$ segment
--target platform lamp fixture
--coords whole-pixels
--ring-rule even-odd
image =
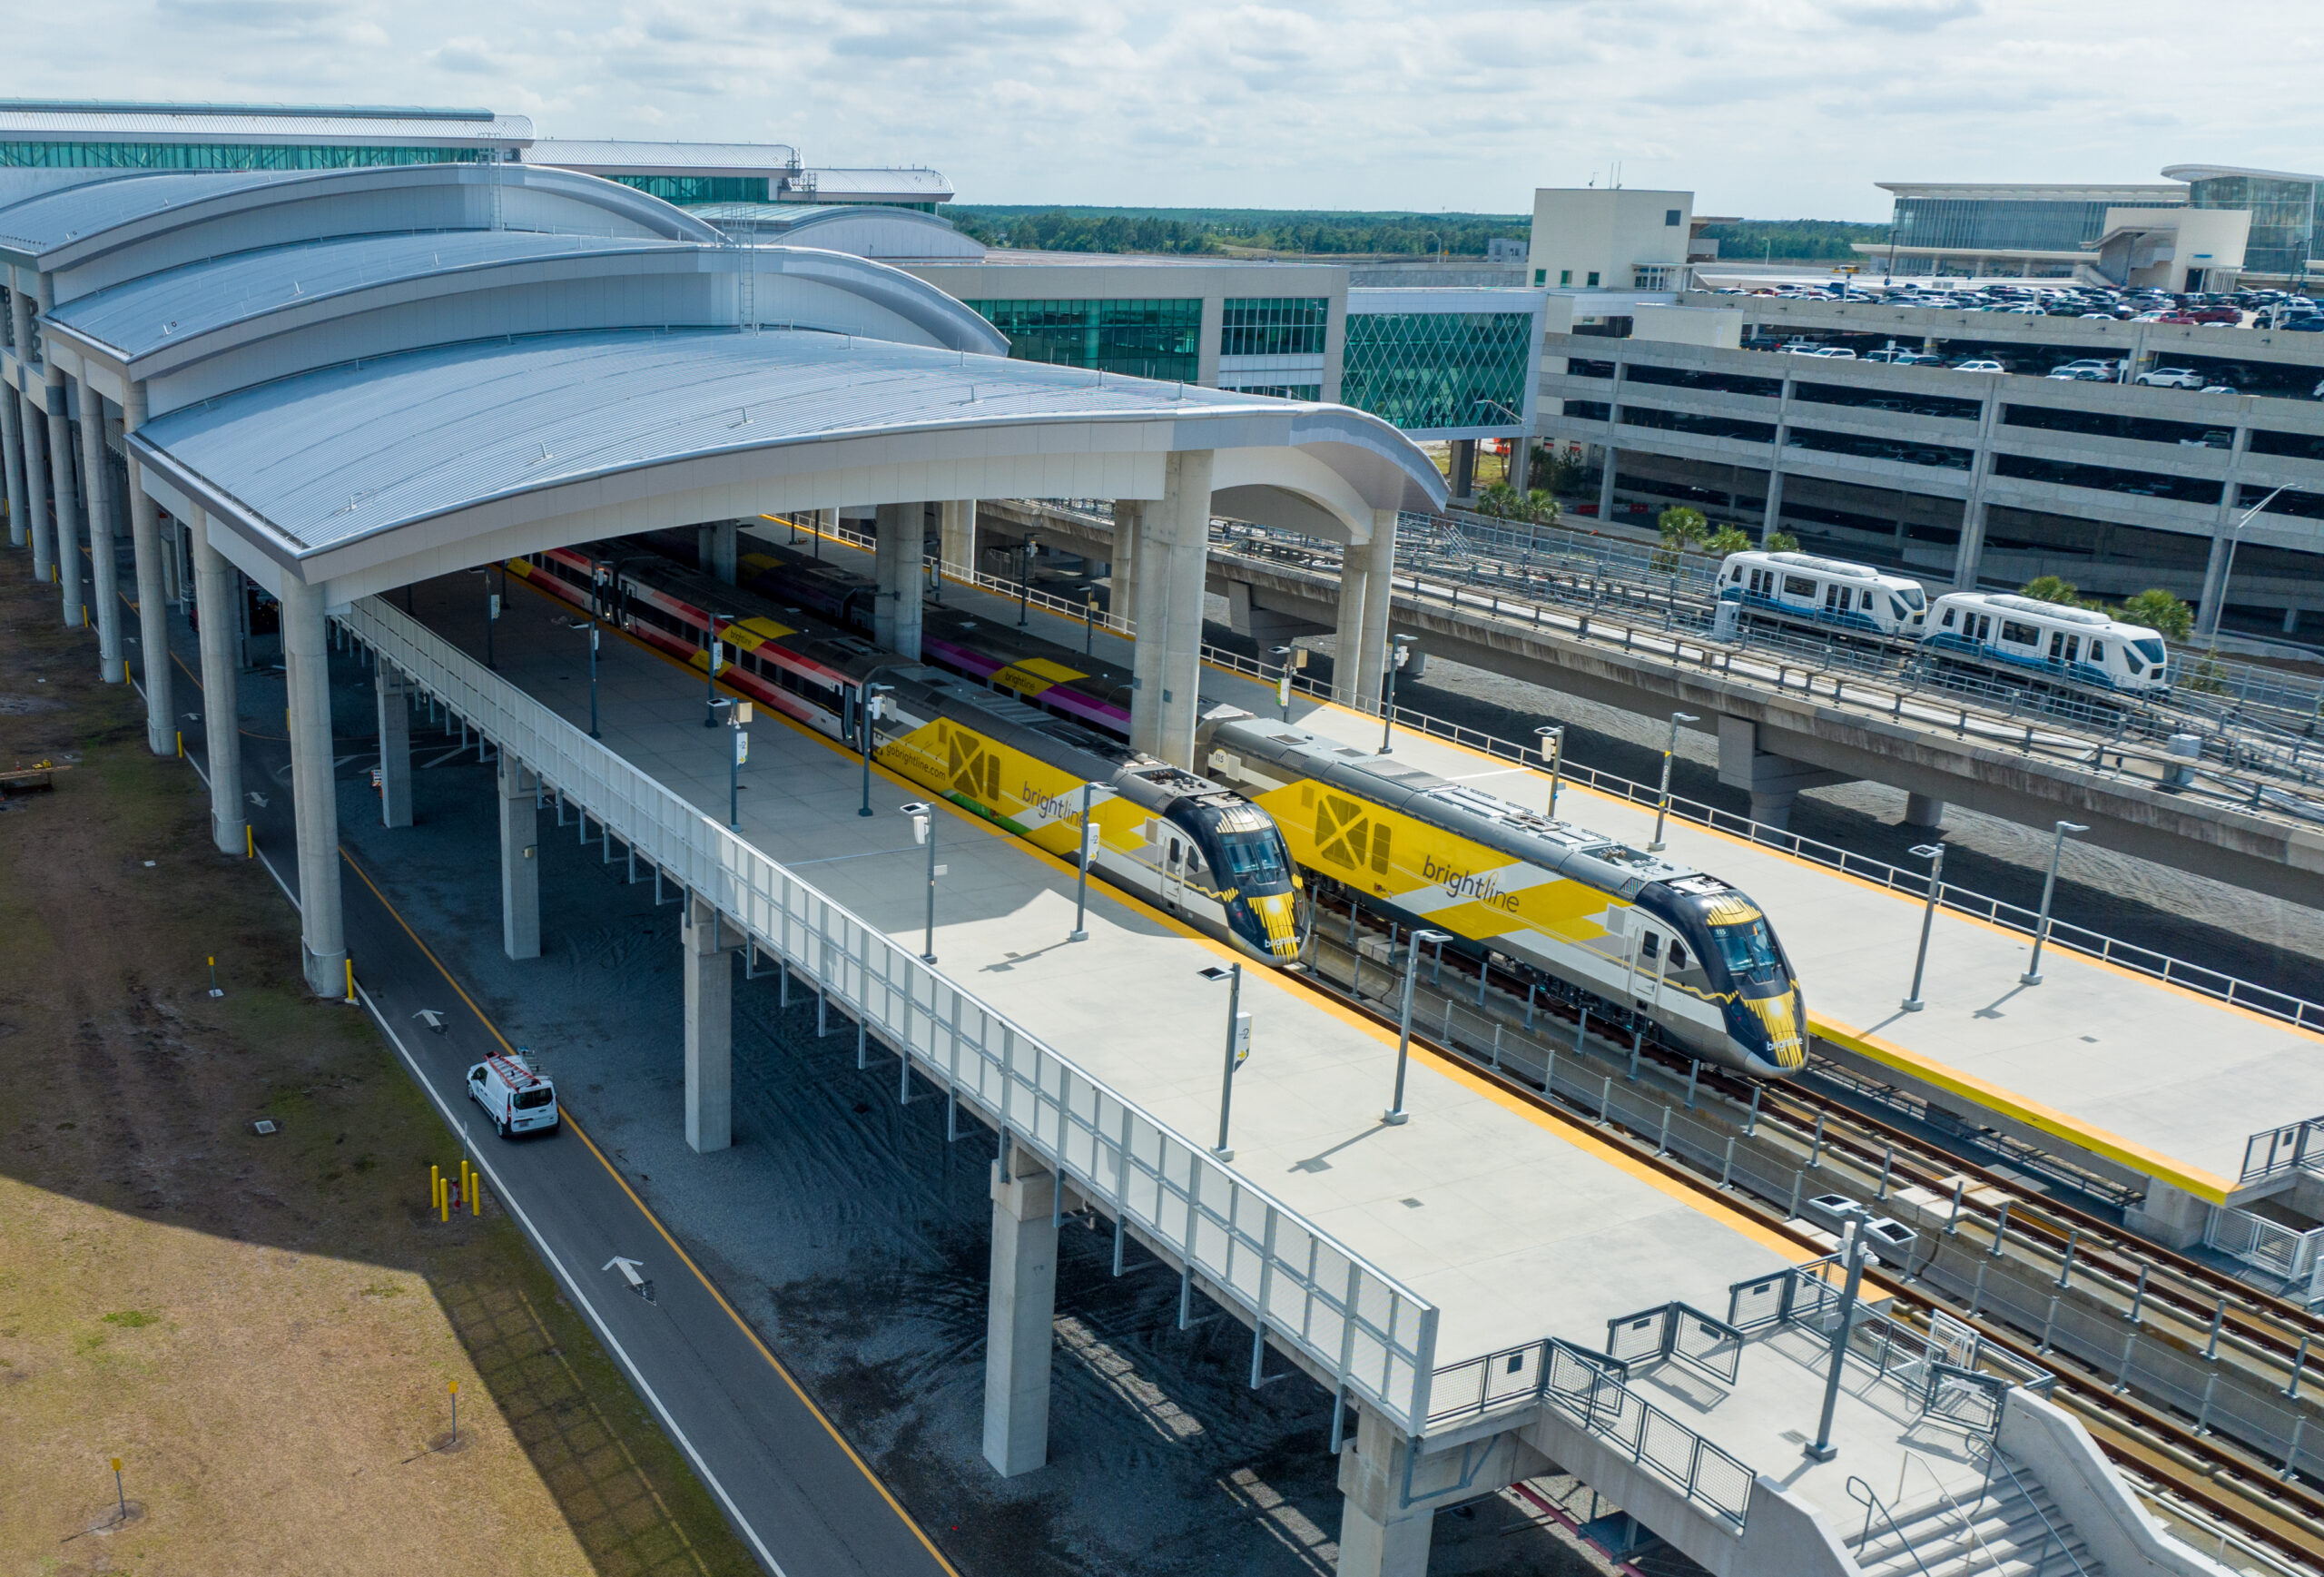
[[[1228,1141],[1234,1076],[1251,1053],[1251,1015],[1238,1006],[1243,966],[1238,961],[1230,966],[1225,1052],[1220,1100],[1218,1138],[1211,1152],[1221,1161],[1231,1162],[1236,1155]],[[1216,979],[1220,972],[1214,967],[1201,971],[1206,978]]]
[[[1308,657],[1307,649],[1292,645],[1278,645],[1269,648],[1269,655],[1275,658],[1279,671],[1277,684],[1277,698],[1284,722],[1289,723],[1295,673],[1305,668]]]
[[[719,632],[734,622],[733,616],[713,614],[709,624],[706,667],[706,705],[705,727],[716,726],[720,720],[717,714],[717,680],[724,665]]]
[[[1423,944],[1440,945],[1453,940],[1450,934],[1437,930],[1417,929],[1411,933],[1400,1006],[1400,1033],[1392,1103],[1381,1119],[1384,1124],[1393,1126],[1404,1124],[1410,1116],[1403,1108],[1418,962]]]
[[[1830,1354],[1817,1433],[1814,1442],[1803,1447],[1803,1455],[1817,1463],[1829,1463],[1838,1453],[1830,1441],[1837,1405],[1862,1276],[1869,1251],[1864,1230],[1868,1212],[1863,1205],[1850,1199],[1834,1209],[1842,1230],[1837,1256],[1845,1268],[1846,1276],[1837,1309],[1837,1324],[1830,1344]]]
[[[594,617],[588,620],[559,619],[555,622],[563,627],[588,633],[590,701],[590,723],[588,736],[593,739],[600,739],[598,695],[598,672],[597,665],[600,629]]]
[[[1092,818],[1094,784],[1086,781],[1083,785],[1078,834],[1078,839],[1075,927],[1067,938],[1068,942],[1087,941],[1086,912],[1088,871],[1101,845],[1102,831]]]
[[[1029,536],[1019,547],[1020,590],[1019,628],[1026,627],[1028,621],[1030,566],[1032,559],[1039,553],[1039,545],[1035,537]]]
[[[1670,789],[1676,745],[1681,724],[1699,721],[1695,715],[1674,711],[1671,715],[1669,737],[1662,758],[1660,784],[1658,798],[1654,837],[1648,846],[1649,852],[1659,853],[1665,849],[1664,832],[1671,794]]]
[[[868,677],[859,687],[857,710],[862,748],[862,799],[858,813],[861,818],[874,814],[870,803],[872,764],[875,737],[874,724],[891,711],[893,703],[889,699],[894,689],[892,685],[871,683]]]
[[[1414,637],[1408,635],[1393,636],[1389,656],[1386,688],[1383,711],[1384,730],[1382,743],[1378,754],[1390,754],[1395,706],[1395,697],[1398,675],[1410,660]]]
[[[749,734],[744,730],[753,719],[753,704],[746,700],[722,696],[713,703],[714,706],[726,709],[725,720],[732,733],[729,754],[730,763],[730,829],[739,829],[739,768],[747,761]]]
[[[1918,1012],[1925,1007],[1921,992],[1935,911],[1941,902],[1943,891],[1942,872],[1945,847],[1941,843],[1913,846],[1909,852],[1915,856],[1931,860],[1927,894],[1910,993],[1900,1004],[1903,1011]]]
[[[934,836],[933,807],[930,803],[914,801],[906,803],[899,808],[912,820],[915,841],[928,848],[928,862],[925,937],[921,962],[931,965],[938,961],[933,948],[933,922],[937,879],[946,869],[936,862],[936,842]]]
[[[2061,820],[2055,823],[2053,854],[2047,871],[2035,929],[2034,947],[2027,970],[2020,978],[2020,984],[2030,986],[2042,983],[2043,977],[2040,971],[2041,954],[2050,931],[2053,898],[2064,842],[2071,836],[2089,832],[2088,826]]]
[[[1543,725],[1533,730],[1540,742],[1539,750],[1550,771],[1550,790],[1547,814],[1551,821],[1556,818],[1557,802],[1561,783],[1562,746],[1565,731],[1565,725]]]

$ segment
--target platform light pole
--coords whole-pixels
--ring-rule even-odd
[[[2040,971],[2041,954],[2050,929],[2053,898],[2064,842],[2069,836],[2089,832],[2088,826],[2061,820],[2055,823],[2053,855],[2047,870],[2035,931],[2034,946],[2028,968],[2020,978],[2020,984],[2031,986],[2042,983],[2043,977]]]
[[[936,862],[936,841],[934,837],[933,806],[929,803],[914,801],[899,808],[912,820],[916,842],[924,844],[928,851],[928,861],[925,938],[921,961],[931,966],[937,962],[932,942],[936,887],[940,868]]]
[[[1408,635],[1396,635],[1392,639],[1383,716],[1384,727],[1383,741],[1377,754],[1390,754],[1395,705],[1395,696],[1398,675],[1408,663],[1414,637]]]
[[[1088,941],[1086,923],[1086,903],[1088,872],[1098,839],[1096,827],[1091,818],[1094,784],[1085,782],[1082,791],[1078,832],[1079,846],[1078,862],[1076,918],[1074,929],[1068,937],[1068,943]]]
[[[1289,723],[1294,673],[1305,667],[1308,654],[1305,649],[1293,645],[1278,645],[1269,648],[1269,655],[1275,658],[1280,670],[1277,684],[1277,697],[1284,723]]]
[[[1228,1143],[1233,1079],[1242,1062],[1249,1057],[1251,1047],[1251,1017],[1238,1007],[1243,965],[1237,961],[1231,967],[1217,1141],[1211,1151],[1219,1160],[1232,1162],[1236,1154]]]
[[[870,683],[867,675],[865,683],[860,685],[857,709],[862,747],[862,799],[858,813],[860,817],[869,817],[874,813],[870,804],[873,745],[873,724],[887,708],[886,696],[892,693],[894,685]]]
[[[1024,627],[1028,625],[1029,608],[1030,561],[1038,554],[1039,546],[1035,538],[1029,536],[1019,547],[1020,576],[1020,598],[1019,627]]]
[[[1829,1463],[1838,1454],[1830,1439],[1854,1315],[1867,1252],[1863,1227],[1867,1213],[1862,1204],[1851,1200],[1839,1212],[1843,1227],[1838,1254],[1846,1272],[1837,1312],[1837,1327],[1833,1336],[1817,1433],[1815,1441],[1803,1448],[1803,1455],[1817,1463]]]
[[[1681,724],[1699,721],[1698,716],[1674,711],[1671,715],[1669,735],[1663,755],[1654,837],[1648,846],[1649,852],[1661,852],[1665,847],[1664,834],[1667,814],[1670,801],[1670,789],[1676,744]]]
[[[602,738],[599,724],[597,659],[601,627],[592,619],[588,621],[564,619],[556,621],[561,626],[576,630],[586,630],[588,636],[590,699],[590,722],[588,736],[593,739]]]
[[[1941,901],[1943,887],[1942,877],[1945,846],[1941,843],[1912,846],[1911,854],[1931,860],[1927,901],[1925,910],[1910,994],[1899,1003],[1904,1011],[1919,1012],[1924,1007],[1921,991],[1935,911]]]
[[[722,628],[734,623],[733,616],[712,615],[708,633],[705,699],[706,705],[705,727],[716,726],[720,721],[717,715],[717,678],[722,667],[722,652],[719,633]]]
[[[726,709],[726,722],[732,734],[729,751],[730,765],[730,829],[739,829],[739,768],[747,761],[749,735],[743,731],[753,716],[750,701],[721,696],[712,705]]]
[[[1540,752],[1549,766],[1551,782],[1547,815],[1554,821],[1561,780],[1562,747],[1565,732],[1565,725],[1546,725],[1538,727],[1533,731],[1540,741]]]
[[[1410,935],[1406,969],[1401,994],[1400,1015],[1400,1034],[1392,1104],[1381,1119],[1384,1125],[1403,1125],[1410,1117],[1403,1107],[1417,969],[1421,948],[1426,943],[1441,944],[1452,939],[1448,933],[1436,930],[1416,929]]]

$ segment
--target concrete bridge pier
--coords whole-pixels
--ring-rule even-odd
[[[702,524],[696,527],[698,565],[702,573],[727,585],[736,584],[737,542],[740,522],[729,520]]]
[[[502,750],[497,765],[497,788],[501,858],[501,886],[505,954],[514,961],[540,957],[539,884],[537,833],[537,784],[528,788],[522,764]],[[409,774],[408,745],[405,773]],[[383,715],[387,704],[382,695]]]
[[[1903,825],[1936,831],[1942,829],[1945,805],[1945,801],[1926,794],[1908,792],[1905,811],[1903,819]]]
[[[1108,571],[1109,586],[1108,611],[1114,616],[1135,620],[1137,613],[1138,557],[1145,508],[1142,500],[1117,499],[1114,505],[1114,533]]]
[[[45,384],[47,445],[50,466],[50,487],[55,518],[55,565],[61,595],[62,622],[66,628],[83,628],[84,618],[79,550],[79,498],[74,473],[73,443],[66,407],[68,397],[63,373],[52,366]]]
[[[1434,1516],[1440,1510],[1558,1470],[1553,1463],[1513,1431],[1492,1434],[1423,1454],[1419,1445],[1367,1409],[1361,1412],[1354,1437],[1343,1445],[1337,1477],[1344,1499],[1336,1577],[1426,1577]]]
[[[1333,699],[1344,705],[1359,705],[1362,694],[1361,674],[1365,640],[1365,620],[1368,603],[1370,573],[1368,558],[1352,546],[1343,553],[1334,634]]]
[[[193,561],[213,842],[222,853],[245,854],[247,821],[241,781],[235,599],[241,596],[240,574],[209,541],[205,522],[198,517],[190,526]]]
[[[410,699],[402,676],[388,664],[380,661],[374,672],[380,744],[380,812],[383,827],[402,828],[413,825],[409,735]]]
[[[149,748],[156,756],[175,754],[174,666],[169,654],[167,617],[174,556],[161,529],[158,503],[143,488],[142,461],[127,449],[126,438],[146,419],[146,397],[143,383],[133,381],[126,385],[123,420],[126,488],[133,556]]]
[[[1390,627],[1393,606],[1393,580],[1398,516],[1394,509],[1379,509],[1373,512],[1372,537],[1363,550],[1367,566],[1361,643],[1357,650],[1356,680],[1364,705],[1378,705],[1384,700],[1389,664]]]
[[[699,1154],[729,1148],[732,1142],[732,957],[735,945],[714,906],[690,892],[685,898],[681,938],[684,951],[684,1029],[685,1125],[687,1144]]]
[[[1722,784],[1749,792],[1751,819],[1778,829],[1787,828],[1794,799],[1801,790],[1854,781],[1845,774],[1821,769],[1758,749],[1758,723],[1723,715],[1718,719],[1718,779]]]
[[[23,478],[19,409],[12,392],[0,395],[0,468],[5,468],[5,490],[9,519],[9,538],[11,547],[25,547],[30,540],[28,525],[29,514]]]
[[[983,1448],[988,1462],[1005,1478],[1029,1473],[1046,1464],[1059,1230],[1056,1224],[1059,1179],[1011,1142],[1008,1160],[992,1162],[989,1187],[993,1204]]]
[[[54,574],[54,534],[50,513],[44,421],[27,390],[16,396],[22,467],[34,579],[46,584]],[[20,320],[17,343],[23,344],[29,330],[24,326],[27,320]]]
[[[1212,450],[1175,451],[1167,458],[1164,498],[1147,513],[1139,530],[1137,636],[1134,646],[1131,744],[1177,766],[1193,771],[1213,468]]]
[[[940,506],[940,569],[967,576],[972,575],[977,563],[977,499],[944,500]]]
[[[875,644],[916,663],[921,657],[921,618],[925,548],[925,506],[920,503],[879,505],[875,510],[877,590],[873,614]]]

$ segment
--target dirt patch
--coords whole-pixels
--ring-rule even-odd
[[[0,1486],[0,1571],[740,1573],[756,1570],[712,1503],[508,1221],[495,1211],[439,1225],[424,1211],[429,1165],[457,1166],[458,1149],[363,1019],[300,991],[292,917],[262,870],[212,851],[199,780],[181,764],[148,755],[135,693],[97,684],[94,641],[63,628],[21,554],[0,557],[0,761],[80,758],[76,768],[0,821],[0,1433],[9,1467]],[[110,1460],[117,1456],[134,1517],[123,1523]],[[459,1449],[448,1448],[452,1383],[458,1383]],[[209,998],[211,956],[225,996]]]

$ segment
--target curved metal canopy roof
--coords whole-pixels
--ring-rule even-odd
[[[1170,450],[1216,449],[1246,498],[1272,488],[1376,509],[1441,505],[1444,484],[1428,458],[1387,422],[1351,409],[819,333],[728,330],[556,334],[442,347],[292,377],[155,419],[130,439],[149,473],[310,584],[433,552],[473,549],[470,563],[606,531],[609,510],[632,531],[662,523],[658,501],[715,488],[728,516],[831,494],[830,503],[878,501],[882,475],[907,489],[943,465],[950,479],[1039,493],[1085,461],[1144,481]],[[898,491],[897,499],[950,493]]]

